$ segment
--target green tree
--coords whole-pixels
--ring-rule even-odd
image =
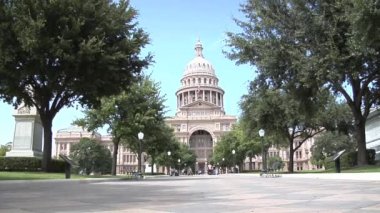
[[[287,147],[289,150],[289,158],[288,171],[293,173],[294,152],[301,147],[304,142],[325,130],[324,126],[332,126],[335,121],[333,118],[340,115],[331,115],[331,106],[334,106],[335,101],[328,91],[321,92],[314,96],[311,102],[307,102],[294,96],[294,93],[288,93],[284,90],[258,87],[260,88],[251,87],[250,93],[244,96],[241,102],[242,114],[242,121],[245,125],[246,131],[251,133],[252,138],[257,137],[258,129],[262,128],[266,131],[264,149],[264,154],[271,145],[275,145],[278,147]],[[293,92],[293,91],[289,89],[288,91]]]
[[[150,162],[152,166],[151,168],[151,172],[153,175],[153,166],[158,162],[157,159],[161,154],[166,155],[169,150],[168,147],[172,143],[176,140],[173,131],[173,129],[167,125],[166,125],[163,120],[162,123],[157,125],[153,130],[151,133],[147,139],[146,144],[144,144],[144,149],[146,152],[150,157]]]
[[[231,50],[227,55],[238,63],[247,63],[257,66],[259,75],[258,79],[268,82],[277,88],[302,87],[308,92],[311,99],[322,88],[328,88],[336,94],[344,98],[351,111],[354,122],[355,134],[358,150],[358,165],[368,164],[366,156],[365,123],[371,107],[379,104],[380,96],[380,75],[379,68],[380,62],[378,54],[380,50],[380,40],[378,35],[380,31],[379,13],[379,4],[377,0],[312,0],[308,1],[292,0],[277,1],[267,0],[250,0],[242,6],[241,11],[245,14],[246,20],[235,20],[243,31],[239,33],[228,33]]]
[[[2,157],[6,155],[6,152],[10,151],[10,150],[9,146],[5,145],[1,145],[0,148],[0,157]]]
[[[88,175],[93,172],[97,173],[99,172],[104,174],[106,173],[110,173],[111,171],[112,160],[110,151],[102,145],[97,141],[93,139],[87,138],[82,138],[79,143],[73,144],[70,150],[70,156],[73,160],[79,166],[79,170],[82,171]]]
[[[164,117],[164,101],[159,92],[159,85],[148,78],[150,77],[145,77],[131,84],[129,90],[118,95],[101,99],[101,106],[96,109],[91,109],[85,110],[85,117],[73,122],[78,125],[82,126],[91,131],[101,128],[108,124],[108,132],[112,135],[113,149],[113,153],[112,175],[116,175],[116,167],[118,151],[118,146],[122,143],[138,154],[139,168],[141,168],[141,161],[140,150],[148,150],[152,153],[158,142],[157,137],[161,137],[164,132],[158,133],[162,128]],[[138,141],[137,134],[141,131],[145,134],[143,141]]]
[[[189,166],[190,167],[195,168],[196,156],[193,151],[191,151],[188,145],[184,144],[181,143],[180,145],[179,154],[178,152],[179,158],[177,159],[180,159],[179,167],[183,169],[184,168]],[[178,164],[178,161],[177,162]]]
[[[250,148],[244,145],[244,136],[242,131],[239,125],[234,125],[233,129],[229,132],[223,135],[216,145],[214,151],[212,161],[223,164],[223,166],[233,166],[237,165],[241,166],[247,155],[247,151],[252,151],[247,149]],[[235,154],[232,153],[233,150],[235,150]]]
[[[279,156],[273,156],[269,158],[268,161],[269,167],[274,170],[279,170],[283,168],[284,166],[284,164],[282,160]]]
[[[166,166],[169,171],[169,167],[172,167],[176,165],[177,163],[178,158],[182,157],[181,156],[180,152],[181,154],[180,148],[181,150],[181,145],[179,141],[173,136],[168,140],[168,144],[166,146],[165,151],[160,153],[157,157],[157,163],[160,165]],[[170,155],[168,155],[168,152],[170,152]]]
[[[326,131],[328,132],[324,132],[321,136],[317,137],[314,144],[311,149],[312,153],[313,153],[312,157],[312,161],[316,163],[317,164],[321,164],[325,165],[326,161],[327,158],[332,156],[338,152],[344,150],[348,153],[355,150],[356,149],[356,145],[352,137],[348,136],[350,135],[343,134],[338,131]]]
[[[148,36],[143,30],[139,29],[136,20],[136,11],[129,5],[129,1],[122,0],[117,3],[106,0],[76,0],[54,1],[37,0],[17,1],[0,1],[0,98],[16,107],[22,103],[28,106],[35,106],[40,116],[44,130],[44,149],[42,165],[44,171],[48,171],[51,160],[52,134],[51,128],[54,117],[65,106],[71,107],[75,102],[90,107],[95,107],[99,105],[100,97],[114,95],[127,88],[144,67],[148,66],[151,61],[151,55],[144,58],[139,57],[142,48],[148,43]]]

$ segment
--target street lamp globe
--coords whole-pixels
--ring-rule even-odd
[[[138,138],[139,140],[143,140],[144,136],[144,133],[143,132],[139,132],[138,134]]]
[[[178,159],[178,163],[182,162],[181,161],[181,159]]]
[[[235,153],[235,149],[233,149],[232,152],[233,156]]]
[[[259,135],[260,137],[264,137],[265,133],[265,130],[264,129],[260,129],[259,131]]]
[[[171,155],[171,151],[168,151],[167,154],[169,157]]]

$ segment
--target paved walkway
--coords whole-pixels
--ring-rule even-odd
[[[142,212],[153,213],[176,212],[252,212],[256,213],[263,212],[353,212],[380,212],[380,173],[360,173],[352,174],[343,173],[339,174],[286,174],[279,178],[261,178],[256,174],[234,174],[214,176],[147,177],[147,179],[138,181],[116,181],[112,180],[80,181],[20,181],[6,182],[0,181],[0,212],[21,213],[69,212],[73,213],[82,212],[112,213],[121,212]]]
[[[313,174],[309,173],[311,174],[287,174],[281,175],[285,178],[304,178],[321,179],[325,179],[344,180],[358,180],[367,181],[365,180],[374,181],[380,181],[380,173],[325,173],[321,174],[319,173]]]

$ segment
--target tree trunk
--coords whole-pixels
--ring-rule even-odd
[[[366,151],[366,144],[365,125],[365,120],[364,122],[362,118],[359,122],[355,122],[355,135],[357,143],[358,148],[357,159],[358,166],[368,165],[368,161]]]
[[[43,127],[44,135],[44,140],[43,145],[44,143],[43,150],[42,167],[42,171],[48,172],[51,171],[51,164],[52,144],[52,123],[53,119],[48,117],[49,116],[40,116]]]
[[[116,176],[117,161],[118,151],[118,147],[120,139],[116,139],[114,140],[113,141],[114,146],[113,148],[112,161],[112,165],[111,174],[112,176]]]
[[[292,139],[289,143],[289,156],[288,171],[289,173],[293,173],[294,171],[294,152],[293,141]]]
[[[252,171],[252,156],[249,156],[249,170]]]
[[[151,165],[151,173],[153,176],[154,172],[155,158],[155,155],[151,155],[151,162],[152,160]]]

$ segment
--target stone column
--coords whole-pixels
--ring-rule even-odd
[[[183,92],[181,92],[181,98],[182,102],[181,100],[181,106],[185,105],[185,102]]]
[[[67,144],[66,151],[66,155],[69,155],[70,153],[71,144],[69,141]]]
[[[61,144],[58,142],[56,142],[56,156],[59,156],[60,152],[60,150]]]
[[[219,99],[219,94],[220,93],[216,92],[216,105],[219,106],[220,106]]]

